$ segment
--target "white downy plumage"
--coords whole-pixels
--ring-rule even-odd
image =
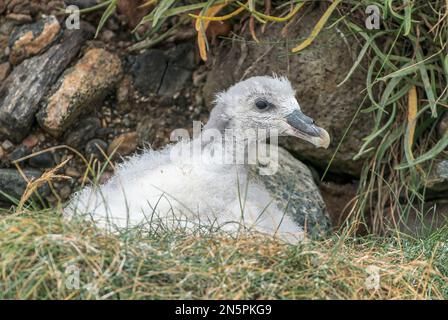
[[[105,185],[87,187],[75,194],[63,212],[67,217],[80,216],[88,217],[100,226],[114,229],[145,225],[162,225],[167,228],[185,228],[189,230],[195,230],[199,227],[215,228],[234,233],[244,230],[252,230],[271,235],[275,235],[288,241],[296,241],[301,239],[303,235],[302,229],[288,216],[275,206],[275,200],[261,183],[249,178],[249,164],[227,164],[217,161],[211,151],[222,145],[226,139],[205,142],[199,137],[192,141],[173,144],[162,150],[155,151],[149,149],[126,160],[118,169],[115,175]],[[319,146],[328,147],[329,137],[326,131],[314,125],[313,121],[301,112],[290,84],[286,78],[268,77],[253,77],[237,84],[217,96],[216,103],[205,129],[221,132],[231,129],[233,136],[244,142],[256,140],[251,130],[249,134],[247,129],[275,131],[280,135],[293,135]],[[191,147],[197,142],[202,152],[200,157],[177,156],[181,151]],[[230,152],[234,157],[236,152],[233,148]]]

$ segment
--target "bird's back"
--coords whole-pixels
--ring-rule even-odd
[[[87,215],[100,226],[119,228],[146,224],[150,227],[160,224],[169,228],[186,228],[191,231],[199,227],[222,229],[231,232],[249,229],[271,234],[279,233],[284,239],[301,235],[301,228],[289,217],[276,206],[275,200],[262,184],[248,175],[247,166],[217,164],[209,159],[173,158],[173,154],[180,150],[182,144],[176,144],[159,151],[148,150],[129,159],[119,167],[115,175],[105,185],[88,187],[76,194],[64,211],[66,215]]]

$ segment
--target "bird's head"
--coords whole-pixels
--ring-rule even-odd
[[[227,90],[217,95],[215,102],[215,107],[211,113],[210,119],[205,128],[205,129],[212,128],[222,131],[229,129],[239,132],[262,129],[268,132],[276,131],[279,136],[294,136],[309,142],[318,147],[328,148],[330,141],[330,137],[326,130],[316,125],[313,119],[305,115],[302,111],[295,97],[295,93],[289,81],[284,77],[257,76],[238,83],[234,85]]]

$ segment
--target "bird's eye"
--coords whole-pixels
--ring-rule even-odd
[[[255,104],[258,109],[262,110],[266,109],[269,105],[269,103],[267,101],[263,100],[257,100],[255,103]]]

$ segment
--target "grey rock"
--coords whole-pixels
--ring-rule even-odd
[[[95,105],[99,104],[108,93],[114,89],[122,74],[122,69],[121,62],[118,56],[101,48],[94,48],[87,51],[81,59],[71,68],[67,70],[63,74],[52,88],[50,93],[47,98],[42,101],[40,109],[36,116],[37,120],[41,127],[54,136],[59,136],[70,126],[75,122],[82,113],[88,112],[94,110]]]
[[[28,156],[31,152],[31,151],[28,147],[24,145],[19,145],[13,152],[12,151],[8,157],[10,161],[15,161],[21,158]]]
[[[448,160],[441,160],[443,161],[438,161],[434,163],[433,167],[429,176],[428,182],[426,186],[428,190],[429,196],[434,197],[443,195],[448,196]]]
[[[104,160],[105,158],[104,154],[107,154],[108,144],[108,143],[103,140],[99,139],[94,139],[90,141],[89,141],[86,146],[85,148],[85,152],[88,158],[92,157],[100,160]]]
[[[89,117],[82,120],[71,130],[67,131],[64,137],[66,144],[78,149],[84,146],[87,142],[95,137],[97,132],[101,127],[100,119],[93,117]]]
[[[131,73],[133,77],[134,86],[142,96],[146,96],[153,94],[170,97],[182,90],[192,79],[192,71],[194,67],[194,47],[190,44],[180,44],[167,52],[157,49],[152,49],[144,53],[137,56],[131,67]]]
[[[11,36],[9,40],[10,55],[9,59],[12,64],[15,65],[30,57],[41,53],[47,49],[53,42],[55,42],[60,34],[61,28],[56,16],[48,16],[35,23],[23,25],[16,29]]]
[[[27,186],[27,183],[18,171],[14,169],[0,169],[0,201],[14,202],[20,199],[25,191]],[[27,169],[22,171],[28,179],[35,179],[41,177],[41,172],[37,170],[31,170]],[[45,184],[37,190],[38,194],[43,197],[48,195],[50,191],[49,185]]]
[[[162,82],[167,62],[164,52],[162,50],[154,49],[137,56],[131,68],[131,72],[133,76],[134,84],[135,88],[139,91],[139,93],[146,96],[152,93],[158,93],[158,91]]]
[[[254,178],[262,182],[275,199],[278,207],[294,219],[296,223],[304,228],[309,236],[316,238],[326,235],[331,230],[330,219],[324,202],[310,170],[307,166],[295,158],[285,149],[278,147],[278,168],[274,175],[261,175],[259,170],[266,170],[261,165],[251,167]]]
[[[63,71],[76,56],[85,40],[91,35],[90,28],[83,26],[80,30],[66,31],[60,44],[55,45],[49,49],[43,54],[26,60],[16,67],[4,82],[0,88],[0,137],[6,137],[16,142],[21,141],[29,132],[38,108],[39,103],[47,91]]]
[[[28,161],[29,165],[32,167],[40,169],[45,169],[52,168],[55,166],[55,162],[54,158],[52,154],[48,152],[45,152],[32,157]]]
[[[214,95],[244,78],[257,75],[269,75],[273,73],[288,77],[297,92],[297,99],[305,113],[315,119],[318,125],[328,130],[333,141],[328,150],[316,149],[311,145],[294,138],[280,139],[280,143],[298,157],[311,162],[318,167],[324,167],[328,164],[365,95],[362,91],[365,87],[365,73],[362,69],[362,64],[347,82],[339,87],[337,85],[345,78],[352,66],[359,52],[354,42],[346,39],[351,34],[344,29],[323,29],[310,46],[297,54],[290,54],[292,46],[308,36],[325,10],[324,6],[317,5],[317,8],[302,12],[302,16],[289,26],[287,38],[281,38],[283,24],[275,24],[266,28],[265,33],[258,32],[261,44],[252,44],[250,32],[246,32],[243,36],[247,41],[229,42],[219,48],[218,52],[213,54],[216,58],[211,71],[209,72],[203,92],[207,105],[211,108]],[[361,113],[355,120],[346,138],[342,144],[330,168],[332,172],[346,173],[356,176],[360,174],[363,159],[354,162],[353,157],[359,151],[363,138],[371,132],[373,123],[368,115]]]
[[[192,83],[192,76],[194,65],[194,57],[195,47],[189,44],[181,44],[168,51],[168,65],[161,85],[158,93],[165,96],[171,96],[183,89],[185,85]]]

